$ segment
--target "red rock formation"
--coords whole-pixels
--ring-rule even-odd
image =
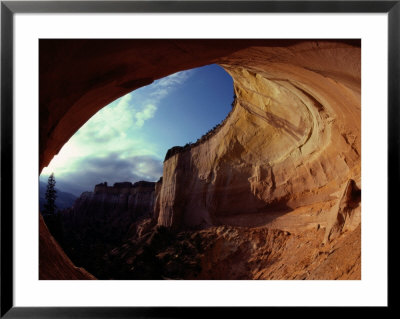
[[[292,233],[276,229],[272,229],[267,226],[257,227],[220,226],[194,231],[182,231],[178,233],[168,233],[167,228],[147,228],[149,220],[143,224],[139,226],[135,236],[111,251],[103,268],[108,269],[110,276],[120,279],[219,279],[227,280],[247,279],[292,279],[296,280],[307,279],[331,280],[342,279],[361,279],[360,225],[354,231],[346,233],[324,245],[321,245],[325,231],[319,228]]]
[[[317,203],[330,202],[337,197],[336,192],[352,178],[360,187],[361,178],[360,155],[360,48],[345,44],[320,41],[316,42],[305,42],[284,48],[254,47],[238,51],[220,61],[221,65],[233,76],[236,99],[235,108],[223,125],[212,137],[201,144],[171,156],[164,163],[163,183],[160,196],[159,225],[181,227],[218,224],[251,225],[264,224],[278,218],[284,227],[294,226],[292,214],[287,214],[295,209]],[[296,210],[295,227],[320,224],[325,227],[329,218],[330,206],[316,219],[305,218],[309,213],[300,214]],[[354,221],[355,226],[360,222],[359,218]]]
[[[349,180],[354,180],[357,187],[361,188],[361,155],[360,41],[239,40],[40,40],[40,170],[45,166],[82,124],[101,108],[124,94],[174,72],[213,63],[221,64],[233,77],[237,101],[234,112],[214,136],[188,151],[176,154],[165,162],[162,186],[157,190],[156,213],[159,224],[180,227],[218,224],[246,225],[269,224],[282,229],[286,227],[296,230],[312,227],[326,227],[332,208],[341,196],[340,191]],[[351,230],[360,223],[360,214],[352,214]],[[346,227],[335,227],[335,230],[345,231]]]

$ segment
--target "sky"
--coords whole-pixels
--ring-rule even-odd
[[[230,110],[233,99],[233,81],[229,74],[218,65],[209,65],[203,67],[179,72],[158,80],[149,85],[136,90],[116,100],[99,111],[82,126],[70,139],[42,172],[39,180],[47,183],[48,176],[53,172],[56,180],[56,187],[61,190],[78,196],[85,191],[92,191],[95,185],[105,181],[110,185],[119,182],[129,181],[133,183],[140,180],[157,181],[162,175],[164,158],[168,149],[174,146],[182,146],[189,142],[194,142],[226,117]]]

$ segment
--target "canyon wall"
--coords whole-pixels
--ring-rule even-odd
[[[72,208],[62,211],[59,221],[59,227],[52,228],[48,225],[54,236],[77,267],[83,267],[98,279],[109,279],[112,274],[105,275],[104,262],[104,256],[113,249],[119,246],[133,234],[138,232],[138,225],[144,220],[152,218],[155,189],[155,183],[142,181],[133,184],[129,182],[116,183],[112,186],[101,184],[95,186],[94,192],[84,192],[75,202]]]
[[[268,223],[276,227],[290,229],[302,227],[327,226],[332,215],[337,213],[336,203],[342,196],[341,189],[351,180],[361,189],[361,147],[360,48],[347,44],[320,41],[304,43],[288,48],[252,48],[234,53],[231,57],[222,59],[220,63],[233,78],[236,101],[233,111],[222,127],[210,139],[185,151],[177,152],[164,162],[163,181],[161,190],[158,224],[179,228],[229,224],[243,226],[256,226]],[[353,229],[360,223],[359,213],[358,220],[353,222]]]
[[[64,218],[71,228],[78,232],[83,231],[85,227],[97,222],[101,222],[103,226],[101,230],[105,231],[104,227],[113,228],[119,233],[119,237],[126,233],[132,224],[134,224],[138,219],[151,218],[154,208],[155,183],[149,182],[141,181],[133,184],[129,182],[121,183],[115,183],[114,186],[109,186],[105,183],[96,185],[93,192],[84,192],[75,202],[72,208],[64,211],[63,214]]]
[[[160,78],[178,71],[218,62],[233,77],[236,100],[233,112],[214,135],[198,145],[169,157],[164,164],[163,179],[156,186],[153,218],[161,225],[178,229],[187,228],[202,228],[214,225],[252,226],[265,225],[272,228],[295,230],[325,228],[325,242],[345,231],[351,231],[360,225],[361,153],[361,41],[357,40],[71,40],[40,40],[39,70],[40,78],[40,141],[39,166],[40,172],[74,133],[97,111],[120,96]],[[40,258],[43,264],[52,262],[44,256],[58,253],[53,247],[41,246]],[[40,222],[42,241],[51,236]],[[52,267],[42,266],[52,277]],[[66,271],[71,268],[67,258],[64,262]]]

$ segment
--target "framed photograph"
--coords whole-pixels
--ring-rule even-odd
[[[211,312],[223,316],[227,310],[245,315],[254,310],[269,311],[268,307],[285,307],[298,311],[312,307],[389,307],[388,253],[389,213],[398,209],[395,193],[399,185],[399,33],[400,3],[396,1],[1,1],[1,316],[8,318],[187,317],[204,316]]]

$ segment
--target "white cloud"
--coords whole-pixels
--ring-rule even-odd
[[[157,141],[150,141],[140,133],[140,129],[144,126],[146,122],[154,117],[161,101],[165,97],[182,84],[194,73],[193,69],[176,73],[156,81],[152,84],[121,97],[102,109],[83,125],[54,158],[48,167],[43,170],[43,174],[49,174],[53,172],[60,176],[65,176],[79,172],[82,168],[82,160],[89,161],[94,158],[105,158],[112,154],[118,154],[120,159],[128,158],[134,156],[150,156],[161,159],[166,155],[157,153],[159,148],[156,144]],[[140,169],[144,175],[152,176],[151,171],[155,167],[149,164],[134,169]]]
[[[87,137],[91,138],[94,136],[105,139],[119,136],[132,126],[134,123],[133,113],[134,115],[134,108],[131,102],[133,94],[129,93],[108,105],[95,114],[89,121],[85,123],[75,135],[83,138]]]
[[[85,159],[81,159],[76,162],[77,169],[71,171],[68,175],[64,176],[61,174],[55,174],[55,176],[59,189],[72,193],[78,196],[84,191],[92,191],[94,186],[99,183],[106,181],[111,185],[116,182],[121,182],[126,181],[135,182],[140,180],[157,181],[162,174],[163,168],[162,160],[151,156],[133,156],[122,158],[118,153],[111,153],[106,156],[100,157],[92,157]],[[45,182],[49,174],[43,173],[40,179]]]
[[[153,102],[156,102],[167,96],[172,90],[181,85],[196,71],[193,70],[184,71],[178,72],[156,81],[151,85],[151,92],[149,92],[149,97],[153,98]]]
[[[145,121],[153,117],[157,109],[157,107],[156,106],[152,104],[147,104],[139,113],[138,111],[135,115],[136,121],[136,126],[138,127],[142,127]]]

